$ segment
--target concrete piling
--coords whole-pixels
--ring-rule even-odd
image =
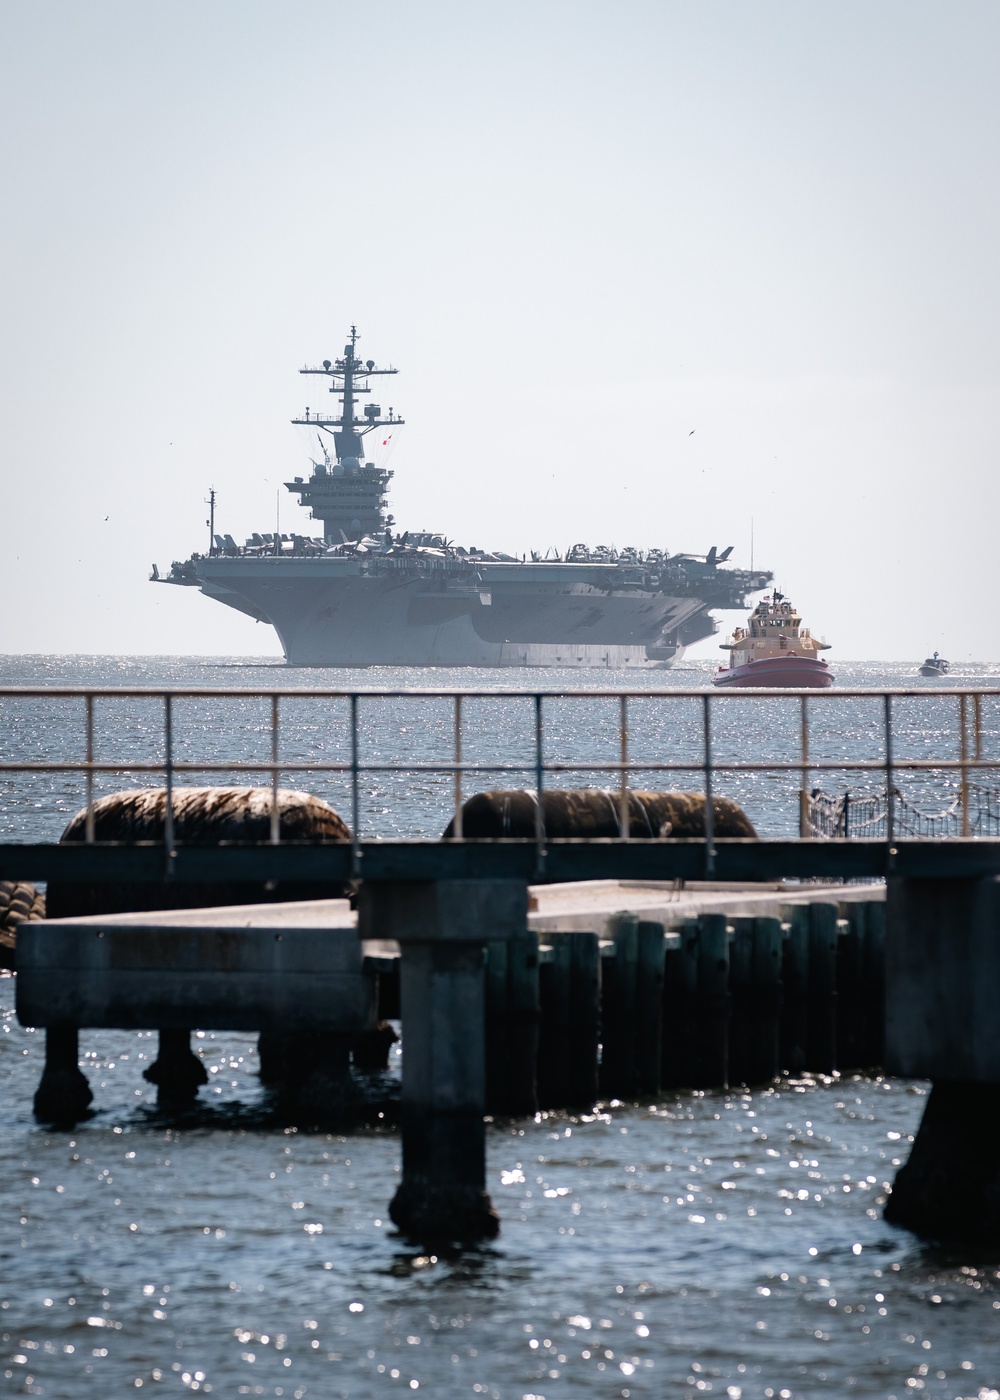
[[[729,952],[727,919],[723,914],[708,914],[700,916],[697,969],[697,999],[699,1016],[695,1041],[694,1077],[689,1087],[700,1088],[725,1087],[728,1083],[728,1058],[731,1003],[729,988]]]
[[[570,1045],[571,1077],[569,1104],[574,1105],[590,1105],[596,1100],[598,1092],[598,1058],[600,991],[600,964],[599,941],[596,934],[581,932],[570,935],[571,954],[570,975],[571,1026]]]
[[[406,1032],[402,1089],[403,1178],[390,1207],[390,1217],[405,1236],[420,1243],[467,1242],[495,1236],[500,1226],[485,1187],[486,1054],[484,1026],[486,944],[505,934],[509,942],[523,940],[527,922],[527,887],[518,881],[486,880],[384,882],[361,887],[359,921],[362,937],[395,936],[401,945],[401,1007]]]
[[[886,906],[884,902],[866,902],[863,906],[865,913],[865,931],[863,956],[864,1016],[866,1035],[865,1065],[878,1066],[885,1064],[886,980]]]
[[[377,1062],[380,1048],[378,1040],[367,1041],[365,1037],[377,1037],[375,1029],[350,1036],[328,1031],[289,1032],[281,1031],[262,1031],[258,1039],[259,1075],[261,1081],[273,1090],[285,1111],[308,1123],[335,1122],[350,1118],[357,1099],[350,1073],[351,1051],[371,1044],[371,1051]]]
[[[540,966],[540,1031],[537,1068],[538,1102],[540,1109],[590,1108],[599,1096],[598,1066],[600,1035],[601,960],[597,933],[583,931],[559,933],[544,951]]]
[[[783,949],[781,977],[783,993],[779,1035],[780,1043],[780,1062],[783,1069],[794,1076],[802,1074],[809,1066],[809,911],[807,905],[784,905],[778,910],[782,919]]]
[[[144,1070],[143,1078],[157,1086],[160,1104],[180,1105],[194,1100],[200,1087],[208,1082],[208,1075],[201,1060],[190,1048],[190,1029],[160,1029],[157,1059]]]
[[[572,1027],[571,977],[572,948],[569,934],[553,937],[551,948],[547,949],[539,968],[540,1008],[541,1015],[537,1075],[537,1095],[539,1109],[562,1108],[571,1105],[572,1059],[571,1043]]]
[[[602,960],[601,1023],[603,1046],[600,1079],[601,1093],[606,1097],[629,1098],[638,1095],[654,1095],[659,1091],[661,1074],[665,940],[662,923],[640,920],[630,915],[622,915],[614,922],[612,955]]]
[[[637,1087],[636,1051],[638,1030],[636,1012],[639,919],[624,913],[616,919],[613,928],[613,957],[606,958],[602,966],[601,1008],[602,1051],[600,1080],[601,1094],[608,1098],[628,1098],[635,1095]]]
[[[668,948],[665,953],[662,1024],[661,1087],[670,1089],[692,1086],[697,1073],[697,1058],[695,1051],[699,1023],[697,991],[698,983],[699,920],[689,919],[682,924],[676,946]]]
[[[596,1100],[599,1092],[598,1061],[600,1026],[600,983],[601,965],[598,935],[582,931],[568,934],[565,939],[569,946],[569,991],[570,1013],[569,1038],[569,1106],[591,1106]]]
[[[360,1032],[351,1039],[351,1058],[354,1068],[363,1073],[377,1073],[388,1069],[392,1047],[399,1039],[397,1033],[387,1020],[382,1019],[372,1030]]]
[[[351,1038],[333,1033],[321,1033],[304,1038],[312,1044],[298,1053],[301,1071],[292,1085],[290,1097],[298,1120],[316,1124],[349,1119],[355,1109],[358,1097],[350,1072]]]
[[[730,950],[730,986],[732,997],[728,1077],[730,1083],[760,1084],[775,1078],[781,1070],[780,1021],[782,1001],[781,974],[783,946],[782,928],[779,919],[767,917],[747,917],[733,919],[733,937]]]
[[[729,1034],[728,1077],[731,1084],[748,1084],[753,1082],[749,1072],[750,1046],[754,1025],[753,943],[754,919],[736,917],[732,922],[733,932],[730,947],[729,985],[731,996],[731,1018]]]
[[[654,921],[640,921],[637,930],[637,970],[635,1008],[636,1014],[636,1089],[641,1095],[652,1096],[659,1094],[662,1056],[663,1002],[665,967],[665,932],[662,924]]]
[[[840,906],[841,917],[838,922],[836,969],[836,1061],[838,1069],[860,1069],[869,1065],[866,1017],[867,1009],[867,990],[864,979],[865,961],[866,910],[864,905],[845,904]]]
[[[389,1208],[390,1217],[405,1236],[423,1244],[454,1241],[464,1243],[496,1235],[500,1225],[485,1188],[485,1065],[482,1036],[474,1034],[477,1022],[481,1025],[483,994],[483,949],[472,943],[444,942],[409,945],[403,955],[401,992],[407,1029],[401,1118],[402,1126],[403,1179]]]
[[[1000,1244],[1000,1084],[969,1081],[937,1080],[932,1086],[907,1162],[899,1168],[884,1210],[885,1218],[927,1239],[945,1243],[971,1243],[994,1248]]]
[[[538,1105],[536,1079],[540,1009],[538,935],[523,929],[520,936],[506,940],[492,940],[486,945],[485,998],[486,1064],[486,1103],[488,1112],[495,1115],[520,1116],[534,1114]]]
[[[807,1001],[808,1009],[806,1060],[809,1071],[820,1074],[832,1074],[836,1068],[837,1060],[836,1032],[837,1028],[837,975],[838,909],[836,904],[815,902],[809,905],[809,957]]]
[[[886,1069],[893,1074],[930,1079],[933,1085],[909,1158],[899,1171],[884,1212],[887,1219],[935,1241],[1000,1245],[1000,1036],[997,1032],[997,993],[1000,981],[1000,877],[965,879],[892,879],[888,882],[886,916]]]
[[[764,916],[755,919],[753,975],[758,994],[757,1032],[752,1043],[753,1053],[750,1068],[754,1083],[766,1082],[779,1074],[781,1069],[780,1050],[780,1025],[783,1000],[783,990],[780,979],[783,949],[783,932],[780,919]]]
[[[507,1098],[507,1053],[509,1036],[508,1015],[508,945],[506,940],[493,940],[486,945],[484,976],[485,1095],[485,1110],[490,1113],[503,1113]]]
[[[76,1026],[52,1025],[45,1032],[46,1057],[42,1077],[34,1098],[34,1113],[39,1122],[70,1126],[85,1117],[93,1098],[87,1079],[79,1068],[79,1034]]]

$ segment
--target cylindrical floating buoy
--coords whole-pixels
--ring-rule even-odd
[[[196,788],[174,787],[170,795],[175,839],[179,844],[205,846],[225,841],[259,842],[269,840],[273,792],[270,787],[222,787]],[[93,804],[95,841],[145,841],[162,839],[167,806],[167,790],[159,788],[130,790],[102,797]],[[280,839],[298,841],[349,841],[350,830],[330,805],[304,791],[277,789]],[[75,814],[60,838],[63,842],[84,841],[86,834],[86,808]]]
[[[157,909],[192,908],[293,899],[337,898],[346,893],[341,881],[299,882],[290,887],[273,882],[190,883],[175,882],[74,883],[53,881],[48,886],[48,917],[54,918]],[[271,788],[182,788],[173,788],[170,802],[174,839],[178,845],[206,847],[225,842],[265,842],[270,838],[273,794]],[[104,796],[92,805],[95,841],[163,842],[167,810],[166,789],[137,789]],[[350,840],[349,829],[329,804],[305,792],[279,788],[277,795],[280,840],[316,843]],[[86,839],[87,809],[75,815],[60,838],[64,842],[82,842]]]
[[[621,801],[619,792],[593,789],[567,790],[544,790],[541,802],[544,834],[548,839],[589,838],[615,838],[621,836]],[[628,792],[628,835],[634,839],[684,838],[704,836],[706,798],[701,792]],[[497,790],[474,795],[462,807],[462,833],[464,838],[530,838],[535,835],[538,801],[535,792],[527,790]],[[727,797],[713,796],[714,836],[756,838],[756,831],[739,805]],[[444,833],[444,839],[454,838],[454,820],[450,821]]]

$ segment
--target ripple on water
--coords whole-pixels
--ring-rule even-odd
[[[1000,1382],[1000,1261],[959,1258],[922,1248],[880,1219],[885,1190],[919,1120],[925,1086],[878,1079],[805,1079],[762,1091],[671,1095],[651,1105],[613,1105],[593,1114],[494,1124],[489,1136],[489,1183],[504,1226],[497,1245],[448,1259],[404,1247],[391,1231],[385,1210],[398,1178],[399,1142],[393,1133],[311,1134],[275,1126],[257,1082],[253,1042],[237,1035],[204,1036],[195,1043],[214,1074],[205,1107],[182,1124],[159,1118],[140,1073],[151,1038],[130,1033],[84,1034],[99,1112],[71,1134],[38,1129],[29,1114],[41,1061],[41,1037],[16,1026],[8,977],[0,982],[0,1060],[6,1087],[0,1119],[0,1374],[8,1393],[119,1398],[127,1393],[356,1397],[410,1394],[499,1397],[761,1396],[990,1397]]]

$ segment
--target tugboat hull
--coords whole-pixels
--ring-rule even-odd
[[[835,679],[826,662],[820,659],[791,654],[786,656],[759,659],[743,665],[718,671],[713,679],[716,686],[735,688],[829,688]]]

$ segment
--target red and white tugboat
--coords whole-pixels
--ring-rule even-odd
[[[801,629],[801,617],[781,592],[775,591],[771,597],[765,597],[750,615],[748,628],[737,628],[721,648],[730,652],[729,667],[720,667],[713,679],[717,686],[783,688],[824,688],[832,685],[834,678],[827,664],[817,653],[830,648],[826,642],[813,637],[809,629]]]

